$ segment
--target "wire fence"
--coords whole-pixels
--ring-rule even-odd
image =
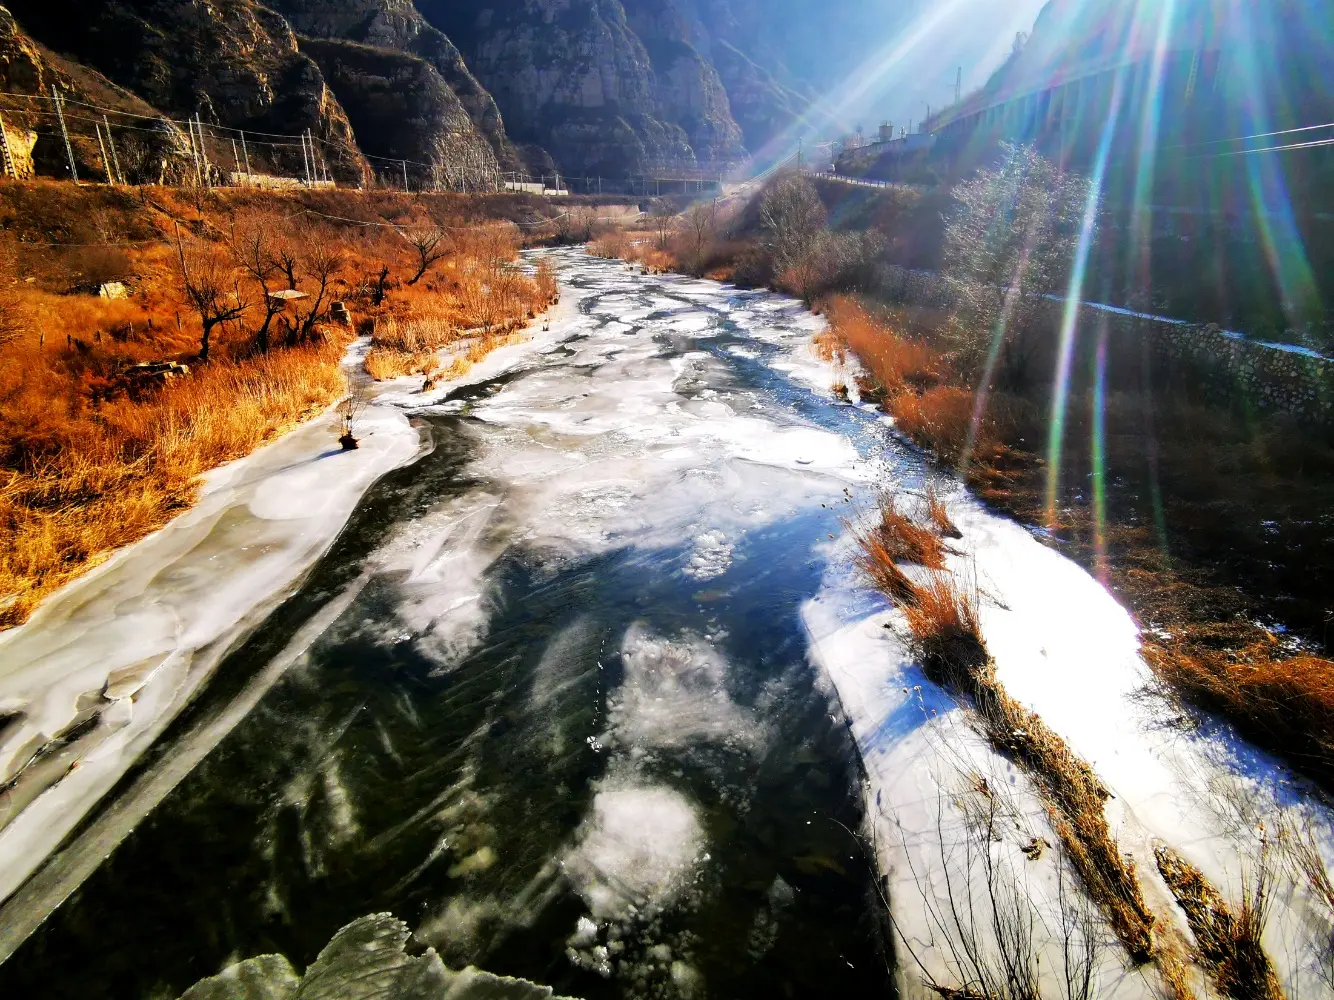
[[[44,162],[64,178],[118,185],[155,182],[200,187],[314,188],[339,186],[376,187],[415,192],[428,191],[565,193],[558,176],[532,178],[521,172],[502,172],[482,137],[460,131],[446,132],[439,157],[430,160],[369,154],[337,135],[321,135],[310,129],[295,135],[209,123],[197,114],[185,120],[110,107],[72,98],[53,87],[50,95],[0,91],[0,174],[13,178],[35,175],[34,154],[40,149]]]
[[[428,160],[370,154],[356,147],[349,139],[308,129],[296,135],[208,123],[198,114],[184,120],[110,107],[73,98],[53,87],[50,95],[0,91],[0,175],[16,178],[35,175],[34,151],[40,142],[45,166],[70,179],[120,185],[131,183],[171,183],[182,186],[283,188],[376,187],[406,191],[513,192],[548,196],[613,194],[649,197],[721,190],[726,176],[737,169],[738,164],[703,164],[687,169],[673,168],[626,177],[568,176],[503,170],[480,135],[458,131],[446,132],[439,157]]]

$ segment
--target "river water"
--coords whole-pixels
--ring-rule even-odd
[[[877,419],[828,399],[828,374],[801,356],[817,322],[791,301],[703,282],[630,276],[625,266],[571,252],[553,254],[574,308],[514,371],[418,408],[421,397],[403,394],[431,448],[369,490],[336,544],[293,595],[219,667],[214,681],[140,763],[140,774],[172,755],[195,727],[222,710],[314,621],[319,633],[247,715],[0,969],[3,996],[172,997],[235,960],[277,951],[300,971],[344,924],[368,913],[393,912],[452,967],[470,964],[583,997],[884,995],[892,989],[874,876],[850,834],[862,821],[855,746],[834,698],[809,661],[800,608],[820,587],[828,538],[842,532],[846,492],[865,479],[863,452],[880,440]]]
[[[423,447],[367,490],[334,544],[280,603],[224,602],[273,609],[209,672],[209,681],[51,859],[0,911],[1,996],[170,999],[243,959],[278,953],[297,971],[361,954],[341,927],[394,938],[371,914],[392,914],[448,967],[518,978],[448,996],[628,998],[929,995],[921,981],[970,982],[969,943],[991,939],[990,907],[1011,907],[1032,929],[1033,966],[1056,987],[1074,935],[1088,946],[1097,997],[1159,996],[1153,968],[1134,966],[1078,890],[1032,781],[976,734],[959,704],[923,677],[901,640],[894,611],[858,577],[850,526],[889,483],[908,501],[934,473],[873,408],[839,402],[809,343],[822,322],[791,299],[681,277],[651,277],[576,250],[548,252],[564,288],[563,312],[527,344],[493,354],[470,384],[425,395],[404,380],[379,389],[370,440],[392,466],[411,455],[410,415]],[[948,563],[979,589],[981,623],[1001,682],[1093,766],[1111,793],[1106,816],[1166,933],[1185,934],[1183,919],[1156,869],[1154,847],[1172,845],[1235,900],[1277,820],[1311,831],[1334,860],[1330,814],[1293,776],[1220,725],[1184,728],[1153,694],[1132,620],[1099,583],[1019,525],[994,515],[945,479],[935,482],[961,532]],[[191,602],[208,602],[207,580],[232,577],[223,543],[249,524],[283,525],[291,548],[324,516],[312,485],[340,459],[292,440],[311,454],[297,462],[278,449],[235,475],[260,483],[203,535],[161,533],[175,561],[158,566],[151,542],[124,555],[90,603],[90,624],[46,636],[39,618],[0,654],[58,644],[61,660],[28,659],[32,705],[62,717],[106,662],[137,660],[133,623],[192,580]],[[1330,920],[1287,873],[1277,880],[1265,944],[1292,996],[1325,977]],[[114,775],[107,707],[76,764],[43,778],[58,792],[80,776]],[[201,987],[190,1000],[284,997],[270,963],[263,988]],[[82,696],[149,719],[150,696],[112,694]],[[40,859],[5,856],[6,872],[30,872]],[[994,818],[978,841],[978,803]],[[868,860],[852,830],[874,843]]]

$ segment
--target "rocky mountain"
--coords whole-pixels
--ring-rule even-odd
[[[358,182],[407,167],[421,179],[463,180],[509,170],[616,178],[667,168],[721,170],[743,163],[807,114],[815,84],[793,66],[801,62],[800,25],[775,24],[774,8],[755,0],[154,0],[7,0],[17,34],[67,68],[59,86],[73,87],[71,73],[83,73],[139,104],[139,114],[181,120],[197,113],[205,123],[246,130],[260,166],[294,174],[304,168],[299,144],[275,140],[309,131],[321,141],[321,158],[340,182]],[[779,5],[826,22],[831,20],[802,0],[778,0]],[[871,0],[836,0],[843,6],[866,6]],[[230,161],[227,148],[212,152]]]

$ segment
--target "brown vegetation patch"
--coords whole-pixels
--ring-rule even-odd
[[[407,198],[389,193],[138,190],[37,183],[0,185],[0,620],[0,629],[22,623],[43,596],[166,522],[194,501],[201,473],[240,456],[334,403],[346,390],[340,362],[352,333],[345,318],[382,334],[366,365],[376,375],[432,370],[441,347],[469,334],[449,369],[457,374],[503,343],[557,298],[550,267],[527,276],[512,263],[521,238],[516,226],[495,218],[531,214],[524,199]],[[99,298],[95,286],[113,278],[126,286],[125,298]]]
[[[1088,764],[1081,759],[1035,714],[1010,697],[995,675],[995,667],[981,635],[976,597],[947,572],[933,571],[924,584],[915,584],[889,562],[891,553],[879,531],[863,537],[863,566],[868,568],[872,581],[901,605],[916,652],[928,677],[943,687],[971,699],[984,734],[997,750],[1016,761],[1029,773],[1051,807],[1053,825],[1092,899],[1103,909],[1116,933],[1135,961],[1148,961],[1154,953],[1153,916],[1144,901],[1132,861],[1120,853],[1106,821],[1103,803],[1109,795]],[[901,517],[890,506],[892,521]]]
[[[1199,958],[1212,977],[1220,993],[1232,1000],[1283,1000],[1284,993],[1260,941],[1264,920],[1266,887],[1263,883],[1247,894],[1239,911],[1234,911],[1200,871],[1169,848],[1161,846],[1154,850],[1158,868],[1185,914],[1196,941]]]
[[[926,501],[928,517],[937,532],[943,537],[954,539],[962,538],[962,534],[952,521],[944,504],[940,499],[934,488],[932,487],[927,490]]]

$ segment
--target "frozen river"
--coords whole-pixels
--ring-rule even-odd
[[[473,966],[582,998],[888,996],[895,990],[885,896],[929,967],[949,978],[951,961],[927,902],[947,869],[971,878],[955,857],[966,822],[950,815],[953,780],[980,774],[1011,790],[1012,849],[999,862],[1049,916],[1069,901],[1058,863],[1020,850],[1053,836],[1027,782],[977,740],[950,699],[926,683],[894,638],[890,609],[855,578],[846,523],[871,507],[875,483],[920,492],[927,465],[872,410],[834,401],[829,370],[808,349],[820,321],[791,300],[690,279],[635,276],[623,264],[555,251],[568,312],[474,384],[423,396],[405,383],[381,392],[375,410],[388,427],[408,416],[428,447],[403,452],[361,498],[342,533],[279,603],[229,646],[195,696],[0,915],[36,929],[10,934],[0,996],[171,998],[235,961],[274,952],[304,970],[340,928],[368,914],[393,913],[451,969]],[[1152,845],[1170,842],[1225,887],[1245,869],[1252,808],[1284,807],[1279,771],[1222,732],[1190,737],[1149,724],[1132,622],[1093,580],[1011,523],[988,514],[956,490],[949,497],[989,605],[984,622],[1002,680],[1093,763],[1114,794],[1108,812],[1158,911],[1172,908],[1153,867]],[[1156,986],[1100,942],[1101,995],[1151,996]],[[1284,974],[1306,974],[1298,933],[1278,928],[1274,940]],[[66,657],[96,661],[100,634],[93,628]],[[1311,922],[1299,892],[1282,897],[1294,923]],[[875,830],[875,857],[860,850],[852,830]]]

